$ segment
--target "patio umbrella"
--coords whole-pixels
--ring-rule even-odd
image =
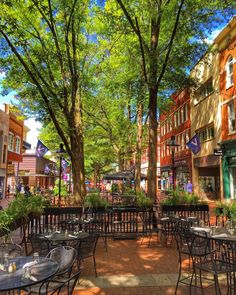
[[[133,180],[134,178],[134,173],[128,170],[124,171],[116,172],[115,173],[109,174],[105,174],[103,177],[104,180]],[[141,174],[141,179],[147,179],[147,176],[145,174]]]

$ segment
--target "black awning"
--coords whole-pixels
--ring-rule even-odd
[[[117,172],[110,174],[105,174],[103,177],[103,179],[108,180],[133,180],[134,178],[134,173],[130,171],[119,171],[121,172]],[[141,174],[141,179],[147,179],[147,176],[145,174]]]

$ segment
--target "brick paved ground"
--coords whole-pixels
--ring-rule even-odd
[[[175,287],[177,279],[178,267],[178,257],[175,244],[173,243],[171,248],[167,248],[160,245],[160,242],[156,243],[156,238],[152,240],[151,247],[147,246],[147,238],[142,245],[140,238],[138,241],[132,240],[114,241],[110,238],[108,252],[106,253],[101,240],[99,243],[96,255],[97,259],[97,265],[98,277],[95,279],[94,274],[92,260],[84,262],[80,283],[76,288],[75,295],[121,295],[125,294],[134,295],[148,295],[156,294],[162,295],[174,294]],[[190,294],[189,286],[182,286],[179,288],[178,295]],[[209,288],[205,294],[215,294],[214,288]],[[188,268],[188,258],[184,262],[186,272]],[[201,294],[199,289],[196,294]]]

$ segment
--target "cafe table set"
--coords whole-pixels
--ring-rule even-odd
[[[223,240],[229,240],[236,241],[236,230],[232,225],[232,223],[228,222],[224,225],[226,226],[205,226],[200,224],[199,226],[195,226],[191,227],[191,228],[195,234],[200,233],[205,233],[206,237],[213,240],[218,240],[216,239]]]
[[[58,263],[48,258],[39,256],[37,252],[32,256],[23,256],[11,258],[6,254],[2,257],[0,267],[0,292],[4,291],[10,294],[15,291],[19,294],[24,289],[32,286],[36,284],[42,283],[50,278],[55,275],[58,270]]]

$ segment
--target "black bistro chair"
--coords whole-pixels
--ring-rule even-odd
[[[97,244],[99,237],[99,233],[90,233],[88,237],[80,241],[79,245],[78,243],[78,248],[77,259],[78,263],[83,262],[83,260],[87,259],[92,257],[93,259],[94,268],[95,274],[97,277],[96,263],[96,259],[95,255]]]

